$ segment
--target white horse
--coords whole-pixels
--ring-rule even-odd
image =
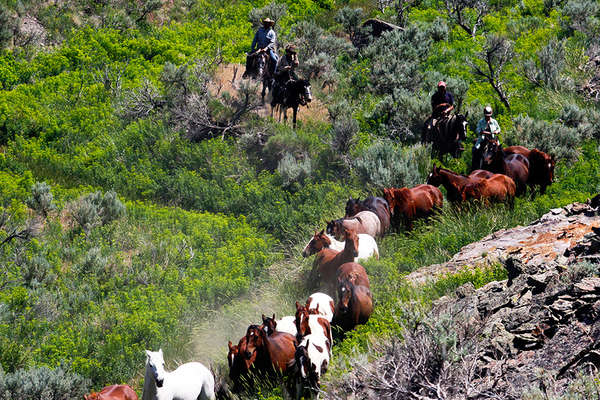
[[[373,257],[379,260],[379,255],[378,246],[374,238],[368,234],[358,234],[358,256],[354,258],[354,262],[359,262],[359,260],[364,260]],[[323,239],[323,236],[327,238],[323,246],[338,251],[342,251],[345,246],[345,241],[338,241],[332,236],[323,232],[317,234],[319,239]],[[312,246],[317,239],[314,235],[303,250],[301,255],[307,257],[319,251],[321,247],[317,246]]]
[[[147,359],[142,400],[214,400],[215,396],[214,389],[215,385],[214,378],[210,370],[200,363],[196,362],[192,362],[181,365],[176,370],[169,372],[164,369],[164,362],[162,348],[158,352],[154,352],[146,350]]]
[[[317,311],[317,315],[321,315],[325,318],[331,323],[334,314],[335,308],[334,301],[329,295],[319,292],[317,292],[310,295],[306,303],[306,307],[309,313],[313,310]]]

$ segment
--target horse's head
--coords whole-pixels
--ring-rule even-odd
[[[553,182],[555,165],[556,163],[554,157],[547,154],[537,149],[532,149],[529,156],[530,163],[532,171],[529,173],[531,173],[542,179],[544,183],[549,185]]]
[[[347,313],[350,306],[350,302],[352,294],[353,284],[348,280],[346,279],[338,283],[338,308],[341,313]]]
[[[338,240],[341,240],[343,233],[343,219],[337,219],[339,220],[334,220],[327,223],[327,225],[326,232]]]
[[[150,371],[153,376],[155,380],[156,386],[160,388],[163,386],[164,380],[166,373],[164,367],[164,361],[162,349],[160,348],[158,352],[154,352],[146,350],[147,359],[146,364],[146,369]]]
[[[307,379],[310,369],[310,359],[308,354],[308,350],[309,340],[307,340],[305,344],[295,345],[295,356],[296,366],[298,369],[302,378],[303,379]]]
[[[312,99],[311,86],[309,81],[307,80],[302,80],[298,82],[302,83],[301,84],[301,90],[299,94],[300,99],[299,100],[301,105],[308,105],[306,104],[312,101]]]
[[[442,177],[440,173],[440,169],[434,164],[431,172],[428,176],[426,183],[430,185],[436,186],[440,186],[442,183]]]
[[[297,335],[298,339],[299,339],[306,335],[309,329],[309,313],[307,307],[303,306],[298,302],[296,302],[295,325],[296,323]]]
[[[353,216],[360,211],[360,200],[356,199],[349,198],[346,204],[345,211],[345,217],[349,217]]]
[[[353,257],[358,257],[358,253],[359,243],[358,236],[355,230],[353,229],[344,228],[345,244],[345,250],[347,249],[353,252]]]
[[[467,119],[467,115],[460,114],[456,114],[456,122],[458,126],[460,135],[458,136],[461,137],[466,137],[468,123]]]
[[[260,326],[256,325],[250,325],[247,330],[245,338],[246,338],[246,344],[245,348],[244,357],[248,360],[256,356],[256,352],[263,347],[263,341],[265,334],[264,330],[262,330]]]
[[[485,165],[491,165],[494,161],[503,160],[502,147],[501,147],[498,139],[490,139],[484,147],[482,157],[483,157],[483,161]]]
[[[238,345],[233,345],[232,341],[228,341],[228,356],[227,356],[229,368],[231,370],[234,364],[235,359],[238,354]]]
[[[262,313],[263,329],[268,335],[269,335],[276,331],[276,330],[277,323],[275,319],[275,315],[274,313],[271,319],[271,317],[267,317],[263,314]]]
[[[320,252],[322,249],[327,248],[331,245],[331,241],[329,237],[324,233],[324,230],[318,233],[316,231],[313,236],[313,237],[305,247],[302,252],[303,257],[307,257],[316,253]]]

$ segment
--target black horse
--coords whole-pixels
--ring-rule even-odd
[[[485,135],[483,140],[482,140],[478,149],[473,146],[472,154],[471,171],[479,169],[485,169],[486,164],[490,164],[493,157],[497,150],[496,141],[489,136]]]
[[[459,158],[463,150],[464,150],[460,142],[466,139],[467,123],[466,116],[461,114],[453,114],[439,119],[435,125],[428,123],[425,124],[422,134],[422,143],[432,143],[432,152],[440,157],[449,153],[455,158]]]
[[[309,80],[289,80],[282,89],[281,91],[278,91],[278,95],[273,97],[271,104],[272,108],[271,113],[272,117],[275,107],[279,107],[279,121],[281,121],[281,116],[283,113],[284,122],[287,122],[287,108],[293,108],[293,127],[296,128],[297,113],[300,105],[306,106],[310,102],[312,101],[311,86]]]
[[[264,103],[264,99],[267,91],[272,92],[272,86],[273,78],[269,64],[271,61],[268,52],[259,50],[248,55],[250,62],[250,69],[245,71],[244,77],[248,77],[262,81],[262,90],[261,95],[263,105]]]

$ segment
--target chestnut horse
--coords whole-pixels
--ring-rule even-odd
[[[84,400],[138,400],[138,397],[134,390],[128,385],[112,385],[103,388],[100,392],[93,392],[84,396]]]
[[[513,180],[508,176],[501,174],[496,174],[490,178],[481,180],[471,184],[466,185],[461,192],[463,200],[464,201],[472,199],[478,200],[502,202],[508,201],[512,204],[516,191],[516,186]]]
[[[553,156],[537,149],[530,150],[522,146],[511,146],[504,149],[505,154],[520,154],[526,157],[529,162],[529,170],[528,185],[532,188],[537,185],[540,186],[540,193],[544,194],[547,187],[553,182],[554,176],[554,171],[556,162]]]
[[[343,240],[343,228],[354,229],[357,234],[368,234],[374,238],[383,236],[383,232],[381,226],[381,222],[375,213],[371,211],[362,211],[352,217],[348,218],[343,218],[328,222],[327,225],[326,232],[334,237],[338,240]]]
[[[250,325],[247,330],[246,337],[246,345],[245,358],[249,359],[254,356],[256,360],[255,364],[258,369],[267,374],[276,373],[281,373],[285,374],[290,373],[293,369],[295,362],[294,356],[297,343],[296,339],[292,334],[281,332],[275,332],[269,335],[257,325]]]
[[[296,301],[296,325],[298,333],[296,337],[299,342],[305,336],[310,334],[317,335],[323,335],[328,341],[330,349],[332,343],[331,324],[325,317],[317,314],[311,314],[307,308]]]
[[[498,174],[503,174],[512,178],[516,186],[516,195],[520,195],[525,193],[527,188],[527,184],[529,177],[529,162],[526,156],[519,154],[515,154],[505,155],[505,154],[497,139],[491,141],[489,147],[489,151],[484,154],[483,164],[483,168]]]
[[[347,280],[343,280],[338,287],[338,301],[335,312],[333,321],[333,325],[341,327],[343,331],[348,331],[360,324],[365,324],[369,319],[373,311],[373,303],[371,291],[368,287],[361,285],[355,285]]]
[[[462,189],[468,184],[477,182],[481,179],[477,176],[465,176],[443,168],[440,168],[434,165],[432,171],[429,175],[426,183],[437,187],[441,185],[445,187],[447,194],[447,199],[452,202],[462,201]]]
[[[367,273],[365,269],[362,265],[352,262],[341,265],[338,269],[336,276],[337,283],[338,287],[341,281],[347,280],[353,284],[357,285],[361,285],[370,288],[370,284],[369,279]]]
[[[323,248],[327,248],[338,251],[342,251],[345,246],[345,242],[337,240],[331,236],[324,233],[323,229],[320,233],[315,232],[315,233],[309,242],[304,248],[302,252],[302,257],[308,257],[322,250]],[[365,234],[358,234],[358,256],[354,258],[356,262],[361,259],[367,259],[374,256],[377,259],[379,259],[379,255],[377,243],[372,236]]]
[[[335,278],[338,267],[347,262],[352,262],[358,254],[358,238],[354,230],[348,229],[344,229],[346,238],[344,250],[340,252],[326,248],[322,249],[316,256],[310,276],[310,281],[315,281],[315,276],[318,274],[321,278],[321,280],[333,293],[335,289]]]
[[[384,188],[384,195],[390,206],[392,212],[394,224],[396,229],[399,227],[399,220],[402,219],[407,230],[412,230],[413,222],[416,218],[422,218],[431,215],[435,209],[440,209],[443,205],[443,197],[441,192],[437,187],[426,184],[422,184],[410,189],[405,187],[400,189],[392,188]]]
[[[371,211],[375,213],[379,219],[381,224],[381,228],[384,234],[389,229],[391,220],[391,213],[389,205],[385,198],[370,196],[363,200],[349,198],[346,204],[345,213],[346,218],[352,217],[362,211]]]

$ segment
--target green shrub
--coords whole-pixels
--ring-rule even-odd
[[[54,210],[56,207],[53,201],[53,195],[51,192],[51,187],[45,182],[37,182],[31,189],[31,195],[26,202],[28,206],[38,213],[46,217],[50,211]]]
[[[80,398],[87,392],[90,386],[90,381],[76,374],[70,373],[61,368],[51,369],[45,367],[28,370],[19,370],[13,373],[5,374],[0,374],[0,399],[5,400],[66,400]]]
[[[277,169],[283,180],[283,186],[286,188],[290,188],[293,186],[302,184],[304,180],[310,177],[312,172],[311,159],[305,154],[302,160],[298,160],[291,154],[287,152],[279,162]]]

